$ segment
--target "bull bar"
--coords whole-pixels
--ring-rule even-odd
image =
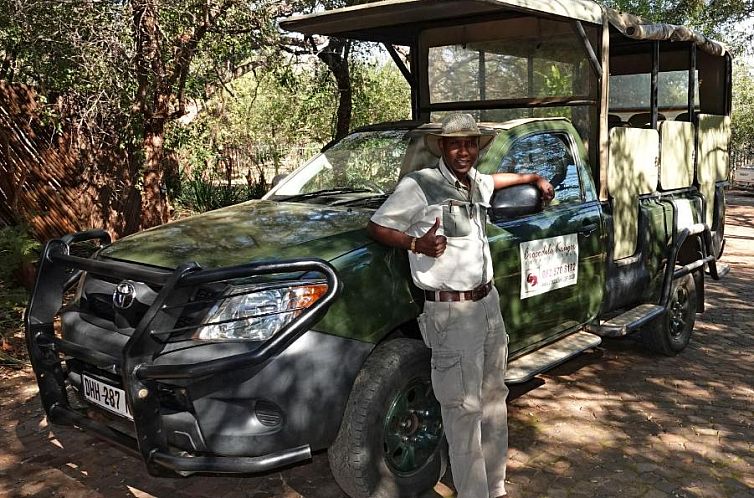
[[[71,255],[71,244],[94,241],[109,245],[111,236],[103,230],[91,230],[67,235],[47,242],[41,254],[36,281],[24,318],[27,345],[39,388],[41,401],[51,423],[76,426],[93,432],[110,442],[141,454],[150,474],[161,475],[167,470],[186,475],[197,472],[226,473],[245,473],[269,470],[311,458],[311,449],[306,445],[255,457],[188,456],[171,452],[161,424],[156,381],[167,379],[195,379],[233,370],[260,365],[285,349],[321,318],[340,292],[340,282],[333,265],[321,259],[295,259],[271,262],[262,261],[228,267],[203,269],[196,263],[184,264],[172,271],[120,261],[106,261]],[[325,294],[257,348],[247,352],[190,364],[153,364],[153,358],[164,346],[154,332],[174,327],[178,317],[164,311],[187,303],[191,289],[198,285],[263,275],[311,272],[323,275],[328,286]],[[119,358],[57,337],[55,333],[55,318],[62,306],[64,296],[78,280],[82,272],[119,279],[133,279],[160,287],[157,297],[138,323]],[[72,356],[109,372],[119,374],[134,421],[135,438],[79,413],[69,405],[60,355]]]

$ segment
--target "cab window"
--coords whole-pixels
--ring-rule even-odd
[[[501,162],[497,170],[499,172],[526,173],[536,173],[550,181],[554,188],[555,194],[552,204],[574,203],[583,201],[579,172],[567,136],[555,133],[539,133],[517,139]]]

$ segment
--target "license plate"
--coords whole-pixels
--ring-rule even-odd
[[[90,402],[107,410],[123,417],[134,420],[127,405],[125,392],[121,389],[82,374],[82,383],[84,398]]]

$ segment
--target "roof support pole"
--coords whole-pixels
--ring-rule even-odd
[[[687,110],[690,123],[694,124],[694,135],[693,140],[694,151],[692,160],[694,171],[697,171],[698,157],[698,143],[699,139],[698,134],[698,127],[693,123],[696,123],[696,118],[695,99],[697,83],[697,51],[696,44],[691,43],[689,51],[688,93],[688,106]],[[696,183],[696,177],[694,177],[694,183]]]
[[[527,56],[527,94],[529,98],[533,98],[537,95],[534,89],[534,60],[532,56]],[[534,117],[534,109],[529,107],[528,112],[529,117]]]
[[[404,61],[393,45],[388,43],[383,43],[384,46],[408,84],[411,92],[411,99],[412,115],[413,119],[417,119],[418,113],[418,93],[416,77],[406,65]],[[416,51],[414,47],[410,47],[410,51],[409,54],[411,67],[416,67],[414,63],[414,55]]]
[[[426,85],[426,81],[420,81],[420,77],[422,73],[420,66],[420,53],[418,41],[416,38],[410,47],[410,65],[412,72],[414,84],[411,87],[411,97],[412,119],[418,120],[422,119],[420,96],[420,85]],[[427,114],[426,118],[429,119],[429,115]],[[426,68],[424,70],[426,73]]]
[[[724,115],[730,116],[732,109],[732,90],[733,86],[732,81],[732,57],[728,52],[725,56],[726,73],[725,74],[725,110]]]
[[[391,57],[411,88],[415,87],[415,79],[410,70],[406,66],[403,60],[400,56],[397,51],[392,44],[385,43],[383,44]]]
[[[586,34],[581,21],[576,21],[574,24],[575,30],[581,39],[590,62],[594,71],[598,78],[602,77],[603,71],[600,63],[589,39]]]
[[[652,62],[651,85],[650,103],[651,109],[651,129],[657,129],[658,125],[658,88],[659,66],[659,42],[655,41],[652,44]]]
[[[689,52],[688,88],[688,106],[687,110],[690,122],[695,123],[695,100],[697,80],[696,75],[697,56],[695,44],[691,44]]]
[[[478,80],[479,98],[482,102],[486,100],[486,53],[482,50],[478,50]],[[483,109],[480,114],[480,121],[486,121],[485,111]]]
[[[603,7],[603,23],[602,28],[601,51],[600,55],[601,59],[602,75],[600,79],[599,118],[599,175],[595,175],[599,180],[599,199],[606,202],[608,199],[607,177],[609,164],[609,141],[608,118],[609,77],[610,71],[609,58],[610,25]]]

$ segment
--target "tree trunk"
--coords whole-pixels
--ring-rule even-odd
[[[165,123],[164,119],[156,118],[146,125],[143,144],[144,158],[142,197],[142,213],[141,228],[143,229],[159,225],[168,221],[169,212],[164,181],[164,131]]]
[[[338,81],[339,101],[337,112],[336,133],[334,138],[338,140],[344,137],[349,133],[352,114],[352,88],[350,80],[350,74],[347,62],[342,65],[346,68],[340,74],[336,74],[336,81]]]
[[[161,41],[157,16],[158,8],[156,0],[136,0],[132,3],[133,25],[133,34],[136,44],[136,74],[138,85],[136,96],[136,109],[143,124],[143,156],[140,229],[156,226],[168,221],[168,211],[164,193],[163,166],[165,124],[168,114],[171,89],[166,83],[167,70],[161,55]]]
[[[331,38],[326,48],[316,55],[325,63],[332,73],[336,81],[339,95],[338,100],[338,107],[336,113],[336,123],[334,140],[338,140],[349,133],[352,113],[352,88],[348,58],[350,47],[350,42],[346,40]]]

